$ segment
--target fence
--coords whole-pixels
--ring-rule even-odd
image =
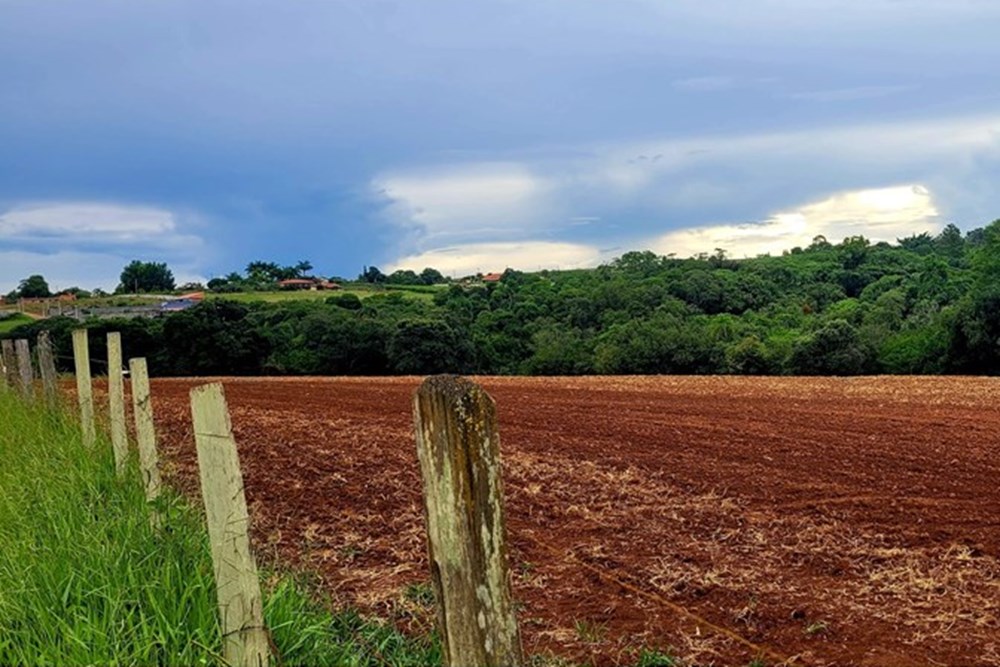
[[[490,396],[473,382],[453,376],[437,376],[427,379],[413,397],[417,452],[421,469],[431,575],[437,603],[437,616],[445,666],[479,665],[494,667],[523,664],[520,637],[510,590],[505,540],[504,509],[495,403]],[[271,657],[269,635],[263,619],[262,598],[256,564],[249,544],[249,520],[238,455],[222,384],[214,383],[192,388],[190,396],[200,480],[215,575],[224,661],[235,667],[266,667]],[[40,334],[33,359],[28,340],[2,341],[0,391],[17,390],[30,400],[37,398],[34,368],[37,362],[45,401],[56,402],[56,374],[53,351],[46,332]],[[139,460],[147,501],[155,501],[161,488],[154,421],[146,359],[133,358],[128,363]],[[121,473],[127,463],[129,443],[125,411],[126,388],[120,336],[112,332],[108,336],[108,409],[116,469]],[[72,332],[77,394],[84,442],[92,447],[97,442],[87,330],[81,329]],[[158,526],[159,518],[152,508],[149,521]]]

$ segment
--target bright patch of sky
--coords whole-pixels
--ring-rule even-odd
[[[120,267],[134,258],[168,262],[180,278],[207,278],[264,258],[288,264],[309,258],[321,274],[355,276],[363,266],[437,268],[447,273],[589,266],[636,248],[687,256],[724,247],[732,257],[779,251],[823,234],[835,242],[858,233],[879,241],[940,229],[948,221],[970,230],[1000,216],[1000,84],[995,74],[1000,3],[984,0],[694,0],[587,3],[553,0],[306,1],[165,2],[0,0],[0,292],[30,273],[43,272],[55,286],[114,287]]]

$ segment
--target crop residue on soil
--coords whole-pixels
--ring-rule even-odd
[[[757,656],[812,665],[1000,664],[1000,414],[1000,380],[972,378],[480,378],[498,405],[514,587],[526,652],[604,664],[633,663],[639,647],[658,647],[695,664],[746,664]],[[417,629],[433,622],[422,596],[427,579],[419,480],[410,409],[416,378],[224,379],[241,457],[258,553],[299,564],[319,574],[336,601],[390,616]],[[154,380],[154,403],[170,476],[189,490],[197,479],[187,391],[200,380]]]

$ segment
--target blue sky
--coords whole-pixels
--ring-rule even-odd
[[[823,234],[836,241],[854,233],[885,241],[955,223],[967,230],[1000,218],[1000,77],[999,3],[989,0],[624,0],[612,3],[577,0],[384,1],[380,0],[72,1],[0,0],[0,292],[39,271],[55,286],[113,287],[122,266],[133,258],[168,262],[179,279],[203,279],[241,268],[250,260],[312,261],[320,274],[355,276],[363,266],[438,268],[450,273],[595,265],[633,248],[688,255],[721,247],[736,257],[779,251]]]

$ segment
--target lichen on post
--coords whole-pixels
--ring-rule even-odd
[[[108,388],[110,423],[111,428],[110,432],[116,467],[119,474],[123,473],[126,465],[128,449],[124,392],[123,359],[121,340],[121,335],[117,332],[108,332],[107,337],[108,373]]]
[[[510,589],[505,540],[505,529],[498,428],[494,401],[482,388],[466,379],[455,376],[436,376],[426,379],[414,396],[415,433],[422,475],[429,556],[445,665],[455,667],[470,665],[489,667],[520,665],[523,661],[520,637]]]
[[[161,486],[155,430],[147,363],[146,358],[134,358],[129,360],[133,407],[140,464],[147,501],[152,503],[159,495]],[[159,523],[157,518],[153,523]]]
[[[96,430],[94,412],[92,383],[90,366],[88,332],[86,329],[75,329],[72,334],[77,391],[80,410],[84,445],[93,446],[96,440]]]
[[[37,341],[38,361],[41,378],[42,378],[43,390],[47,401],[51,404],[55,403],[57,395],[57,375],[51,341],[49,332],[44,330],[38,334]]]
[[[0,342],[0,350],[2,350],[2,358],[4,369],[4,376],[3,380],[5,385],[12,388],[16,387],[18,383],[17,365],[14,341],[10,339],[5,339]]]
[[[22,394],[28,398],[33,397],[34,391],[34,376],[29,342],[25,339],[18,339],[15,342],[19,376],[19,383]]]

